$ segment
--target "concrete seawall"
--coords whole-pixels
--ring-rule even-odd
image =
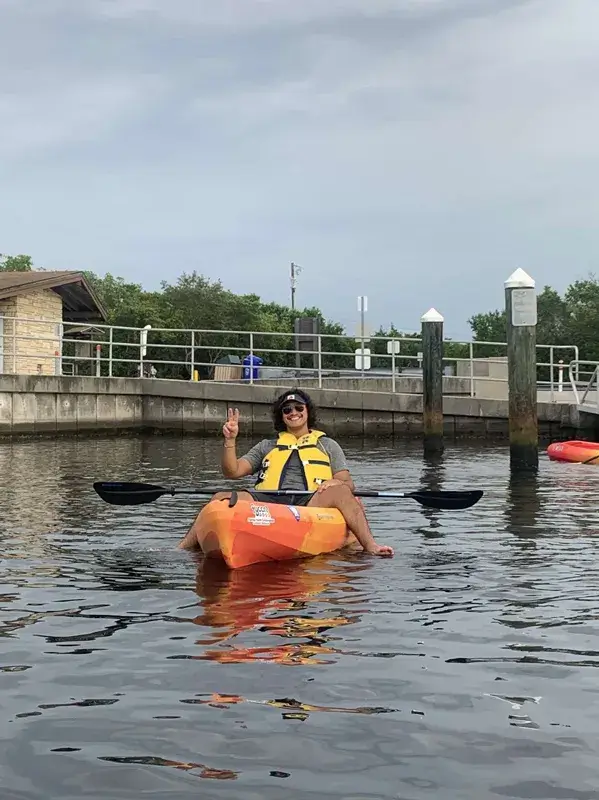
[[[255,436],[272,433],[269,404],[286,387],[145,379],[34,376],[0,376],[0,436],[79,434],[130,432],[176,432],[203,435],[218,435],[222,429],[228,404],[239,408],[242,433]],[[310,388],[310,394],[319,407],[319,425],[331,435],[340,436],[408,437],[422,435],[422,397],[417,395]],[[463,438],[478,437],[506,438],[508,434],[508,401],[466,397],[446,396],[444,400],[444,432],[447,437]],[[538,403],[540,435],[564,438],[574,435],[581,425],[577,409],[569,404]]]
[[[361,391],[364,385],[360,377],[345,377],[341,375],[326,375],[322,375],[322,385],[324,389]],[[423,379],[419,376],[409,376],[397,375],[395,382],[395,394],[421,395],[423,390]],[[443,376],[443,391],[446,396],[470,396],[471,383],[468,378],[459,378],[452,376]],[[257,380],[256,385],[278,387],[284,385],[293,385],[294,381],[310,392],[318,387],[318,378],[299,377],[288,379],[280,379],[266,378]],[[371,392],[393,393],[393,382],[391,377],[374,377],[370,376],[367,381],[367,386]],[[480,385],[479,392],[474,392],[478,396],[487,396],[484,392],[480,392]],[[507,383],[504,392],[507,397]]]

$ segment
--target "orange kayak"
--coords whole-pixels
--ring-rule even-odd
[[[576,463],[585,462],[599,466],[599,443],[577,440],[556,443],[552,443],[547,449],[548,456],[551,460]]]
[[[200,548],[207,557],[221,558],[232,570],[258,563],[270,561],[283,561],[314,556],[334,551],[357,542],[353,534],[349,532],[342,514],[336,509],[263,503],[240,499],[230,508],[228,501],[212,500],[206,504],[197,516],[191,530],[195,533]]]

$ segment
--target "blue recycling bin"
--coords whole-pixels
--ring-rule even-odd
[[[250,369],[252,379],[258,379],[259,375],[259,368],[263,363],[263,359],[254,355],[248,355],[243,358],[243,368],[242,370],[243,380],[250,380]]]

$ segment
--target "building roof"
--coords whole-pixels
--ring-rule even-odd
[[[107,317],[106,311],[93,290],[81,272],[75,271],[47,271],[34,270],[25,272],[13,271],[0,271],[0,300],[28,293],[45,290],[52,290],[62,298],[63,304],[63,320],[74,322],[105,322]]]

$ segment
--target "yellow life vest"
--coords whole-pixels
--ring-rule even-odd
[[[317,446],[317,442],[325,433],[318,430],[313,430],[298,439],[292,434],[285,432],[279,434],[275,447],[267,454],[263,460],[255,488],[263,491],[276,490],[281,488],[286,469],[292,458],[299,458],[303,471],[305,490],[314,491],[323,482],[333,477],[329,455]]]

